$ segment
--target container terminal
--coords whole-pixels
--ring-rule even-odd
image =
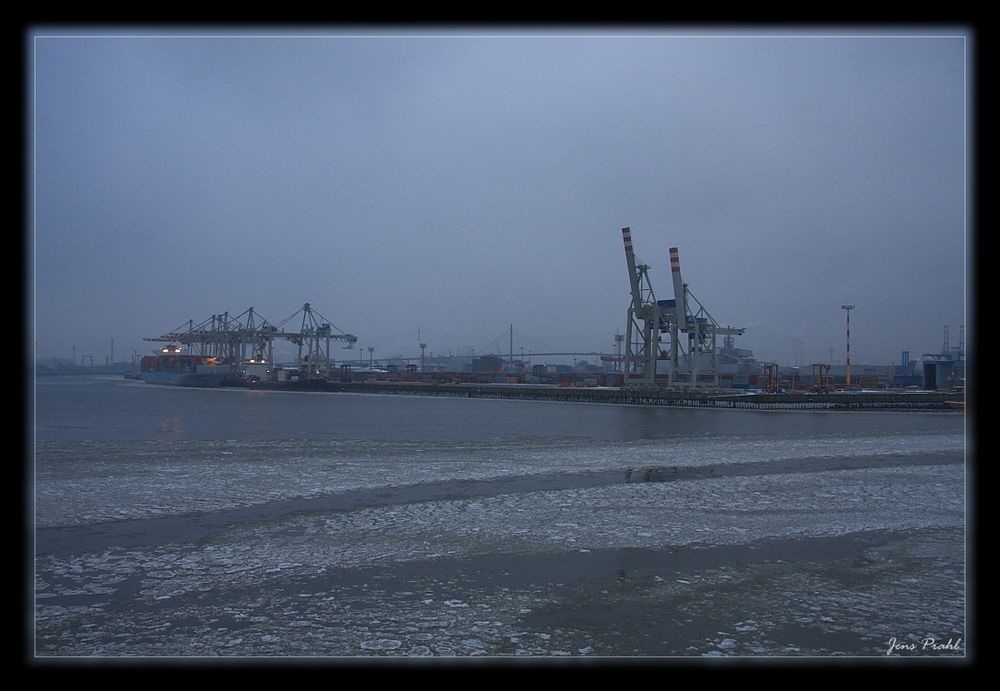
[[[745,328],[721,325],[695,296],[682,277],[678,247],[668,248],[673,298],[658,299],[649,276],[650,267],[636,257],[630,227],[621,228],[630,292],[625,333],[615,335],[613,353],[535,353],[515,358],[511,324],[509,352],[470,357],[427,357],[427,343],[419,339],[420,357],[375,360],[372,346],[354,358],[333,359],[332,345],[341,343],[346,350],[354,349],[359,337],[341,330],[308,303],[275,325],[257,314],[252,306],[234,317],[227,311],[197,322],[193,320],[148,341],[163,344],[155,353],[141,358],[126,376],[161,384],[325,391],[381,392],[629,404],[764,409],[964,409],[964,326],[956,349],[949,346],[947,326],[941,353],[925,353],[918,364],[903,350],[900,366],[891,368],[856,365],[852,376],[850,349],[850,305],[842,305],[847,314],[847,363],[844,369],[823,362],[795,368],[755,360],[752,351],[736,347],[734,337],[744,335]],[[285,341],[296,351],[292,363],[275,363],[274,342]],[[573,356],[575,365],[539,364],[532,359]]]

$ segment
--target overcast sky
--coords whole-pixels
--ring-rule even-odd
[[[377,357],[419,354],[417,331],[433,353],[508,351],[508,325],[514,324],[514,351],[612,351],[615,331],[624,333],[630,296],[620,228],[630,225],[637,257],[649,265],[657,298],[673,298],[667,248],[677,246],[689,289],[720,323],[747,328],[736,344],[784,364],[844,361],[845,302],[852,310],[852,363],[885,364],[939,349],[945,324],[955,346],[966,311],[966,176],[969,42],[958,29],[778,35],[764,30],[696,36],[689,31],[516,31],[487,35],[455,29],[377,34],[338,27],[322,34],[277,30],[269,37],[231,31],[157,35],[153,30],[69,32],[36,28],[31,47],[35,343],[38,357],[88,355],[102,365],[114,337],[117,360],[152,347],[140,339],[228,310],[235,315],[250,307],[275,324],[308,303]]]

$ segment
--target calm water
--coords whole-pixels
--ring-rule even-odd
[[[36,527],[35,645],[39,655],[438,656],[878,654],[890,636],[964,634],[964,415],[952,413],[730,411],[405,396],[182,389],[100,376],[38,378],[35,390],[34,514]]]
[[[575,438],[612,441],[690,437],[765,437],[777,440],[814,435],[833,435],[843,438],[878,435],[962,433],[965,416],[951,413],[791,412],[684,409],[411,396],[253,391],[234,389],[187,389],[155,385],[113,377],[40,377],[36,384],[36,439],[43,441],[120,440],[168,441],[185,440],[289,440],[462,441],[504,439]]]

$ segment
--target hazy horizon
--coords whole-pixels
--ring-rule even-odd
[[[882,365],[940,350],[945,324],[956,347],[962,324],[970,341],[966,299],[969,30],[825,32],[756,31],[699,35],[681,30],[358,30],[340,27],[319,32],[157,31],[34,29],[29,46],[32,217],[34,341],[37,358],[90,355],[102,365],[113,337],[116,361],[156,346],[142,341],[188,322],[249,308],[276,325],[308,302],[338,328],[359,337],[356,351],[336,350],[336,358],[419,356],[418,335],[435,354],[507,352],[513,323],[514,352],[612,352],[615,332],[624,333],[630,298],[620,228],[630,226],[637,256],[649,265],[657,298],[673,298],[667,249],[678,246],[684,281],[718,322],[747,329],[736,345],[785,364],[844,360],[845,304],[851,304],[851,362]]]

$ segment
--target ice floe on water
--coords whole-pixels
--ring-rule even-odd
[[[933,634],[943,640],[963,629],[961,531],[964,521],[964,467],[956,463],[779,473],[537,490],[531,484],[485,496],[462,496],[462,482],[663,466],[685,467],[797,459],[961,452],[964,435],[939,431],[862,435],[847,442],[842,434],[699,436],[623,441],[553,438],[447,442],[346,441],[39,442],[34,472],[37,524],[52,531],[101,535],[129,520],[256,506],[238,519],[187,535],[205,516],[180,519],[169,539],[138,544],[106,541],[35,556],[36,651],[41,655],[320,656],[500,656],[644,654],[721,655],[878,653],[883,637]],[[687,568],[612,569],[612,575],[589,582],[569,564],[603,564],[611,550],[703,554],[740,545],[752,549],[768,540],[829,539],[883,530],[906,538],[870,548],[834,576],[808,560],[793,567],[775,559]],[[456,491],[434,498],[337,509],[267,513],[263,504],[452,480]],[[577,560],[539,576],[525,565],[550,558]],[[869,580],[854,584],[857,568]]]
[[[681,546],[742,545],[765,539],[842,535],[871,529],[901,531],[955,528],[963,525],[963,469],[955,464],[696,480],[521,493],[471,500],[456,499],[330,514],[298,515],[235,526],[204,541],[135,549],[117,547],[65,557],[38,556],[36,567],[36,613],[41,649],[59,654],[103,654],[338,655],[523,655],[588,654],[593,648],[578,630],[524,627],[572,587],[573,577],[513,590],[478,584],[467,577],[406,577],[405,587],[384,588],[379,578],[402,578],[407,564],[432,564],[499,554],[576,554],[583,558],[610,548],[662,549]],[[696,654],[755,654],[754,647],[775,652],[774,632],[761,632],[760,616],[737,618],[715,641],[701,640]],[[667,578],[651,573],[646,587],[652,597],[687,598],[701,592],[710,604],[726,593],[706,592],[706,574]],[[788,620],[794,626],[850,627],[842,622],[844,603],[827,602],[818,610],[803,609]],[[740,574],[721,567],[710,577],[714,588],[739,581]],[[867,617],[879,611],[856,599],[851,610]],[[793,585],[810,575],[777,571]],[[76,631],[71,622],[99,622],[96,628]],[[604,597],[615,597],[618,589],[604,587]],[[948,572],[948,583],[962,582],[956,573]]]
[[[274,546],[283,564],[301,563],[300,568],[311,569],[320,564],[354,565],[418,560],[493,552],[520,552],[659,546],[695,543],[738,544],[767,537],[840,534],[870,529],[898,529],[961,525],[964,520],[963,469],[957,465],[724,478],[710,481],[685,481],[523,493],[471,500],[452,500],[396,506],[392,511],[376,508],[319,517],[291,517],[265,525],[234,529],[229,537],[237,543],[266,542]]]
[[[920,587],[902,589],[893,583],[898,572],[876,564],[888,549],[876,547],[866,553],[866,560],[875,560],[877,578],[858,589],[845,586],[844,578],[858,578],[859,566],[853,556],[834,574],[810,562],[793,570],[780,560],[718,566],[693,571],[685,588],[667,579],[597,597],[587,586],[540,581],[506,585],[484,582],[462,572],[389,570],[370,572],[360,580],[325,580],[321,577],[258,582],[254,577],[217,585],[217,593],[203,594],[191,592],[163,601],[143,597],[117,605],[106,600],[83,606],[39,606],[37,647],[40,655],[406,656],[721,655],[880,654],[881,638],[933,616],[932,634],[943,636],[962,628],[962,608],[952,595],[944,608],[939,581],[929,577]],[[939,544],[945,536],[926,529],[912,534],[937,555],[925,571],[952,579],[962,566]],[[599,612],[588,624],[585,612]]]
[[[633,468],[637,464],[683,467],[833,456],[841,457],[954,451],[964,449],[964,434],[938,432],[930,434],[888,434],[856,438],[846,445],[841,436],[793,435],[777,440],[772,436],[704,437],[614,442],[559,438],[479,442],[329,442],[299,441],[250,443],[234,441],[149,442],[137,441],[38,442],[35,460],[35,519],[38,526],[80,524],[219,510],[298,498],[314,498],[351,490],[394,487],[451,480],[473,480]]]

